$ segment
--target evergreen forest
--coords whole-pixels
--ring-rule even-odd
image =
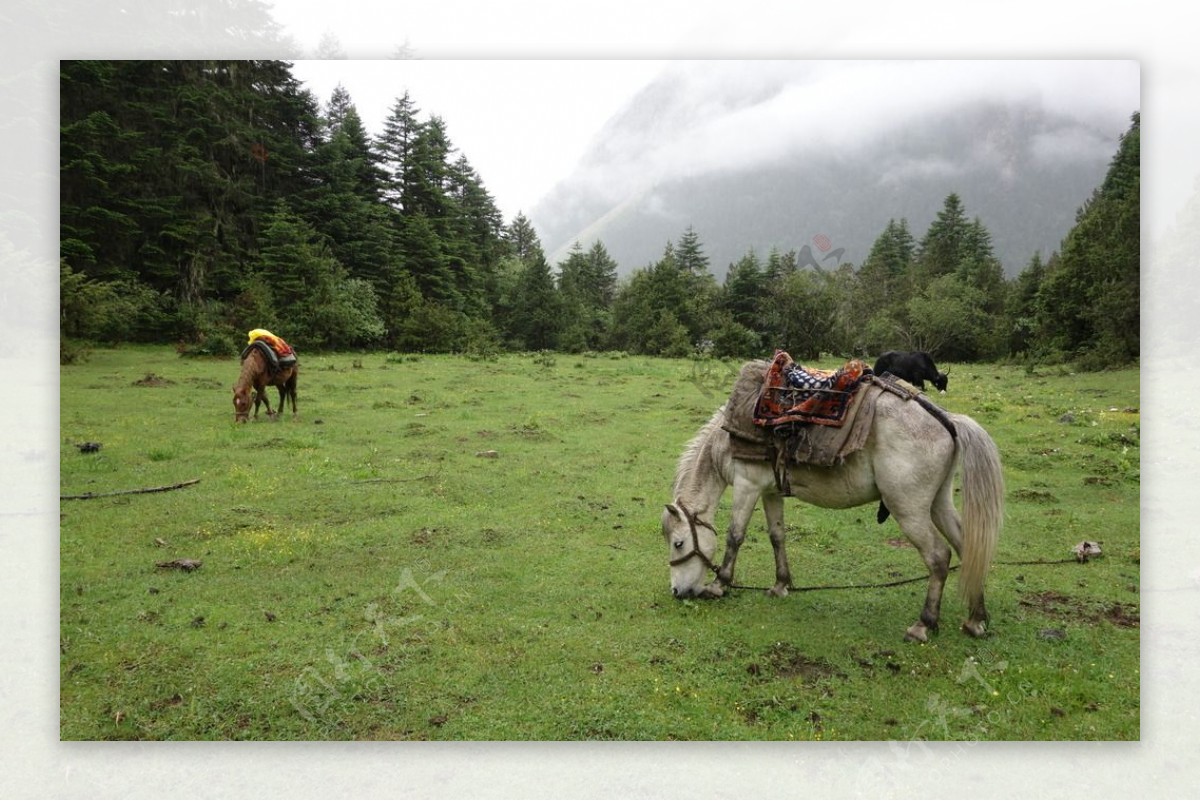
[[[824,270],[802,263],[795,250],[748,248],[718,282],[696,229],[666,233],[661,257],[651,265],[617,265],[601,241],[577,242],[561,263],[550,265],[531,221],[521,213],[507,221],[476,171],[452,141],[451,122],[425,112],[409,93],[396,98],[378,135],[369,134],[350,95],[341,87],[321,101],[294,78],[288,61],[63,61],[60,68],[60,336],[63,362],[85,357],[89,345],[126,342],[171,343],[184,355],[237,355],[250,328],[271,328],[302,350],[341,349],[492,354],[506,350],[611,351],[667,356],[762,357],[781,347],[797,358],[873,356],[887,349],[925,349],[944,361],[1068,362],[1084,370],[1131,364],[1139,358],[1139,113],[1133,113],[1102,183],[1077,212],[1075,225],[1048,258],[1034,252],[1019,276],[1006,279],[986,225],[952,192],[926,231],[911,231],[907,219],[891,219],[863,262]]]

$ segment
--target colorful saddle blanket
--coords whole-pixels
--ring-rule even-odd
[[[836,371],[825,371],[801,367],[784,351],[777,351],[765,374],[763,387],[754,409],[753,421],[757,426],[772,427],[788,423],[810,423],[839,428],[843,423],[856,393],[865,378],[873,375],[871,370],[863,361],[851,360]]]
[[[298,362],[294,349],[283,342],[284,351],[278,353],[265,339],[255,339],[241,352],[240,360],[244,361],[251,351],[257,349],[262,353],[267,362],[270,373],[274,374],[280,370],[293,366]]]
[[[252,329],[248,336],[248,344],[252,344],[257,341],[261,341],[269,345],[272,350],[281,358],[285,359],[294,355],[293,349],[283,338],[276,335],[265,329]]]

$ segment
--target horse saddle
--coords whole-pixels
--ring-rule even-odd
[[[266,360],[270,373],[273,374],[296,365],[297,359],[294,351],[284,356],[280,355],[264,341],[256,340],[251,343],[241,352],[240,358],[243,362],[254,349],[260,350]]]
[[[957,432],[945,413],[911,385],[849,366],[837,372],[843,377],[829,380],[833,390],[822,389],[811,395],[796,394],[796,389],[783,379],[784,372],[792,363],[784,352],[771,361],[750,362],[743,367],[725,407],[725,429],[730,435],[733,458],[771,462],[775,472],[777,486],[784,495],[791,495],[787,466],[803,464],[832,468],[866,445],[879,395],[886,392],[907,400],[915,400],[955,437]]]
[[[780,350],[766,369],[759,395],[753,411],[753,424],[770,429],[788,423],[814,424],[822,426],[841,427],[847,422],[848,412],[861,384],[872,376],[871,369],[859,360],[852,360],[836,371],[823,371],[803,367],[793,361],[787,352]]]
[[[831,374],[817,376],[823,385],[819,388],[800,388],[788,383],[783,372],[795,363],[781,351],[772,362],[757,361],[745,365],[725,406],[725,430],[731,434],[735,458],[762,459],[832,467],[863,446],[873,413],[876,390],[871,386],[870,373],[858,362]],[[811,376],[816,372],[808,369],[805,373]]]

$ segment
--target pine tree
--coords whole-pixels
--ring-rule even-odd
[[[751,331],[759,331],[762,327],[762,308],[767,286],[764,275],[755,252],[751,250],[728,269],[726,276],[721,305],[731,315],[733,320]]]
[[[326,105],[323,117],[326,127],[328,136],[332,137],[341,129],[347,114],[354,106],[350,94],[340,82],[332,92],[330,99]]]
[[[1007,326],[1009,335],[1008,350],[1011,355],[1020,356],[1028,354],[1035,346],[1037,300],[1047,269],[1041,258],[1040,253],[1035,253],[1026,267],[1012,284],[1006,309]],[[1058,259],[1056,254],[1051,261]]]
[[[1077,359],[1085,368],[1099,368],[1136,361],[1140,353],[1140,113],[1134,113],[1103,182],[1078,214],[1076,223],[1063,242],[1056,266],[1047,269],[1038,300],[1038,329],[1047,349]]]
[[[659,262],[633,273],[628,282],[619,288],[614,300],[610,344],[617,349],[654,355],[685,356],[691,353],[696,343],[708,337],[718,313],[717,305],[718,289],[710,273],[700,275],[681,269],[674,244],[668,241]]]
[[[330,31],[326,31],[321,36],[318,43],[316,54],[316,59],[321,60],[331,60],[346,59],[347,56],[339,38]]]
[[[65,61],[62,71],[62,152],[64,180],[63,239],[70,244],[65,251],[74,264],[98,275],[133,272],[155,291],[167,292],[188,307],[231,295],[240,279],[240,266],[251,256],[259,222],[276,196],[301,194],[310,187],[305,161],[319,131],[314,99],[298,85],[283,61],[127,61],[106,63]],[[113,144],[102,145],[100,135]]]
[[[526,349],[535,350],[556,349],[564,322],[561,301],[548,263],[540,251],[523,260],[523,269],[517,284],[514,306],[513,333]]]
[[[353,276],[368,280],[379,294],[387,292],[399,248],[393,221],[380,201],[384,178],[359,115],[348,94],[342,90],[329,105],[340,105],[340,120],[336,125],[327,117],[325,122],[332,135],[314,150],[312,171],[318,182],[308,194],[304,206],[305,216],[316,229],[328,237],[335,256]]]
[[[913,264],[916,252],[916,244],[909,230],[907,220],[890,219],[884,230],[876,240],[858,273],[858,304],[865,322],[857,339],[851,346],[856,351],[861,349],[871,353],[879,353],[896,348],[898,333],[907,326],[907,305],[916,284]]]
[[[916,251],[916,244],[909,230],[907,219],[891,219],[880,236],[875,241],[859,272],[862,285],[864,304],[871,309],[886,308],[904,300],[910,282],[908,277]]]
[[[608,309],[611,305],[617,284],[617,266],[602,243],[598,239],[586,253],[577,241],[570,249],[567,260],[559,265],[560,275],[560,289],[565,298],[577,301],[584,308],[591,310]]]
[[[139,270],[137,241],[147,235],[146,211],[161,219],[169,219],[179,199],[161,196],[158,209],[152,210],[148,204],[134,204],[129,200],[143,195],[138,177],[140,165],[153,159],[144,144],[145,136],[122,120],[120,97],[124,88],[119,68],[108,62],[64,62],[60,68],[61,102],[60,153],[60,239],[62,256],[74,271],[102,280],[113,280]]]
[[[770,251],[764,271],[764,278],[767,286],[770,286],[799,269],[797,250],[792,249],[782,253],[774,246]]]
[[[506,251],[502,238],[503,224],[501,212],[464,154],[448,167],[446,191],[452,216],[447,225],[448,248],[463,267],[457,274],[460,293],[464,296],[465,309],[472,317],[483,318],[488,316],[496,294],[498,266]]]
[[[578,242],[573,245],[566,260],[559,267],[559,287],[563,305],[565,320],[562,342],[563,349],[576,351],[598,349],[606,338],[611,322],[611,308],[616,291],[617,277],[616,265],[601,242],[597,240],[586,254]]]
[[[589,297],[595,307],[599,309],[610,309],[615,296],[618,279],[618,266],[616,262],[609,254],[602,242],[597,240],[587,254],[587,286]]]
[[[396,209],[402,209],[405,189],[409,182],[413,159],[413,149],[417,138],[423,126],[418,119],[419,110],[407,91],[396,100],[389,115],[385,120],[377,145],[387,177],[387,183],[384,194],[385,200]]]
[[[980,290],[987,299],[986,306],[990,314],[999,314],[1003,309],[1005,295],[1003,267],[995,256],[991,242],[991,235],[977,216],[966,228],[960,260],[955,273],[963,282]]]
[[[955,272],[963,255],[970,233],[962,202],[957,194],[952,193],[945,198],[943,209],[939,212],[921,241],[917,259],[920,286],[940,276]]]
[[[450,167],[447,160],[454,149],[447,135],[444,123],[439,117],[433,117],[423,125],[413,141],[408,166],[405,172],[401,198],[401,205],[405,212],[423,214],[433,225],[439,236],[445,240],[449,239],[451,232],[451,221],[454,215],[453,203],[448,193]]]
[[[1006,292],[1002,267],[993,254],[990,234],[978,218],[968,221],[960,198],[952,192],[945,200],[944,206],[922,240],[913,267],[903,311],[891,314],[891,322],[910,348],[938,352],[941,357],[967,360],[1001,355],[1007,336],[1004,326],[1003,309]]]
[[[353,192],[365,201],[376,205],[382,198],[386,184],[386,174],[381,165],[381,159],[371,144],[369,136],[357,109],[352,105],[343,113],[342,121],[335,134],[335,138],[340,140],[340,155],[350,162]]]
[[[587,267],[586,258],[581,244],[577,240],[569,250],[567,259],[559,265],[559,288],[565,300],[581,307],[587,305],[586,275]]]
[[[509,245],[512,253],[519,259],[526,260],[532,257],[534,253],[543,251],[540,240],[531,222],[523,213],[518,212],[518,214],[506,231],[505,238]]]
[[[685,273],[699,278],[709,272],[709,260],[693,227],[689,226],[681,237],[678,245],[674,250],[675,259],[678,269]]]
[[[284,201],[279,201],[269,215],[262,234],[260,251],[249,276],[270,293],[276,321],[289,331],[288,339],[298,345],[335,347],[360,344],[372,344],[383,337],[384,327],[379,315],[377,294],[367,281],[349,277],[344,268],[320,242],[319,235],[288,208]],[[262,327],[265,322],[242,320],[242,326]]]
[[[635,271],[619,289],[613,306],[613,323],[608,342],[611,348],[640,354],[674,356],[685,356],[690,353],[693,341],[689,330],[680,320],[678,314],[684,298],[686,284],[679,279],[681,275],[674,263],[670,249],[657,264]]]
[[[287,311],[296,314],[314,290],[325,278],[322,274],[330,270],[330,259],[322,254],[318,234],[292,211],[283,200],[279,200],[267,215],[259,240],[259,250],[251,272],[263,277],[270,285],[274,299]]]
[[[399,235],[399,245],[404,268],[413,278],[423,297],[451,309],[462,309],[462,300],[450,262],[446,255],[442,240],[438,237],[433,223],[421,212],[405,213],[401,220]]]
[[[720,304],[720,288],[708,268],[709,262],[695,231],[690,226],[681,238],[679,247],[670,242],[665,245],[663,256],[651,271],[661,299],[662,308],[668,309],[686,330],[690,341],[694,343],[706,338]]]

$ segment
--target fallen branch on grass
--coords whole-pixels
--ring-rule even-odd
[[[422,481],[439,478],[438,474],[430,474],[421,476],[400,478],[396,477],[373,478],[367,479],[353,479],[349,483],[362,484],[393,483],[402,483]]]
[[[141,494],[161,492],[173,490],[185,487],[199,483],[200,479],[194,479],[166,486],[117,491],[101,493],[87,493],[79,495],[66,495],[60,496],[60,500],[80,500],[131,494]]]
[[[160,569],[178,569],[190,572],[200,568],[203,564],[202,561],[190,559],[178,559],[169,561],[156,563],[156,567]]]

